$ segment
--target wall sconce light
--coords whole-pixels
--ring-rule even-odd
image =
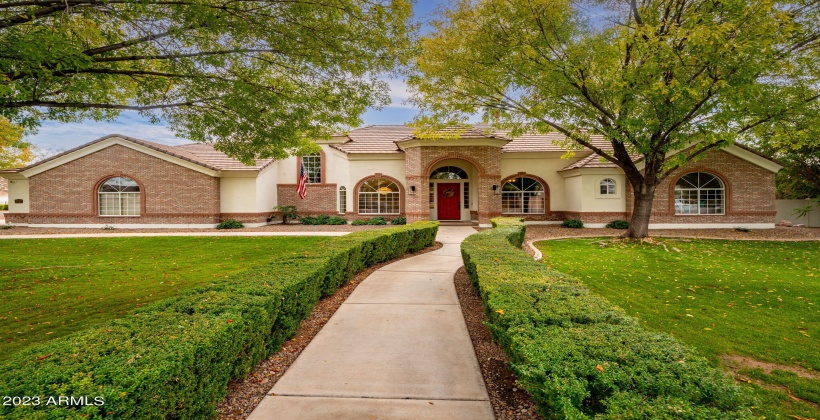
[[[410,188],[410,193],[411,195],[415,195],[416,190],[416,186],[415,185],[411,185]]]
[[[499,190],[498,185],[492,185],[492,190],[495,196],[499,194],[498,188]]]

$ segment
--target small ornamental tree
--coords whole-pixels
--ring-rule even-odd
[[[484,111],[484,121],[512,133],[557,131],[566,136],[566,149],[589,148],[624,171],[633,193],[632,219],[625,237],[646,237],[656,187],[677,168],[714,150],[728,146],[754,128],[776,123],[791,111],[817,100],[820,5],[817,1],[735,0],[720,1],[702,0],[582,1],[560,0],[457,0],[434,26],[432,33],[421,39],[409,83],[414,93],[410,100],[424,109],[416,124],[426,128],[466,122],[471,116]],[[590,134],[602,135],[612,147],[600,148],[590,141]]]

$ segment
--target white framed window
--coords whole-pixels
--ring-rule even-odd
[[[615,180],[611,178],[605,178],[599,182],[599,195],[617,195],[617,185]]]
[[[544,214],[546,206],[546,192],[544,186],[538,181],[532,178],[526,177],[518,177],[506,181],[502,187],[501,197],[502,203],[502,214]]]
[[[138,184],[133,180],[126,177],[119,176],[110,178],[101,184],[98,190],[98,214],[101,216],[140,216],[140,189]]]
[[[719,215],[725,214],[725,187],[722,181],[717,176],[703,172],[694,172],[682,176],[676,183],[674,188],[675,212],[676,215]]]
[[[341,186],[338,193],[339,211],[340,214],[345,214],[346,212],[346,187],[342,186]]]
[[[306,155],[301,157],[302,164],[304,167],[307,174],[307,183],[315,183],[317,184],[322,183],[321,158],[321,154],[315,153],[316,154]]]
[[[364,182],[359,186],[358,197],[358,214],[401,214],[401,192],[399,186],[394,182],[388,179],[379,177],[375,177]]]

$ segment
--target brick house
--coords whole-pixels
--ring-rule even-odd
[[[560,134],[526,135],[514,138],[478,127],[445,130],[439,139],[417,138],[407,126],[369,126],[317,142],[322,152],[278,161],[261,160],[247,166],[204,144],[169,146],[118,135],[108,136],[23,168],[0,171],[0,176],[9,179],[9,223],[37,226],[212,226],[222,220],[235,219],[252,226],[267,223],[276,205],[296,205],[300,214],[339,214],[351,220],[371,217],[471,221],[487,226],[491,218],[501,215],[520,216],[533,223],[556,223],[567,218],[579,218],[592,228],[617,219],[629,219],[632,193],[622,171],[586,149],[577,151],[572,159],[561,159],[565,152]],[[658,187],[650,227],[774,227],[775,215],[775,174],[781,167],[777,162],[743,146],[733,145],[681,168]],[[308,174],[307,197],[300,200],[295,189],[301,164]],[[604,148],[609,144],[601,137],[591,139]]]

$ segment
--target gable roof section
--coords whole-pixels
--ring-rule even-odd
[[[6,170],[1,172],[16,173],[25,172],[34,169],[38,174],[43,165],[53,164],[62,160],[68,162],[89,154],[81,153],[89,148],[93,149],[88,153],[93,153],[94,146],[108,147],[100,144],[106,142],[113,144],[136,145],[136,150],[142,147],[150,150],[142,150],[146,152],[152,151],[159,152],[156,157],[163,158],[173,163],[185,165],[185,163],[196,165],[192,168],[201,167],[200,172],[215,176],[217,171],[232,170],[254,171],[263,169],[272,163],[273,159],[257,160],[254,165],[246,165],[214,149],[210,144],[190,144],[179,146],[166,145],[117,134],[112,134],[95,140],[72,149],[39,161],[25,167]]]

